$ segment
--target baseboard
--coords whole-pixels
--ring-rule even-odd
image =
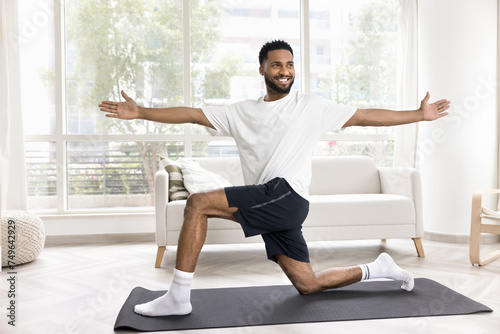
[[[155,242],[155,233],[126,233],[124,234],[100,234],[78,235],[58,235],[46,236],[45,243],[45,247],[59,246],[64,245],[87,244],[108,244],[117,243],[140,242]]]
[[[424,231],[424,239],[427,240],[447,243],[464,244],[469,244],[470,240],[470,235],[466,234],[451,234],[436,232]],[[481,234],[481,244],[494,244],[500,242],[500,235],[492,234]]]

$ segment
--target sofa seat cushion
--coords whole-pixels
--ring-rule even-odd
[[[414,203],[410,198],[404,196],[384,194],[349,194],[347,195],[316,195],[310,197],[310,211],[304,225],[309,227],[350,226],[368,226],[401,225],[416,224],[415,210]],[[179,231],[182,225],[186,200],[181,200],[168,203],[166,215],[168,224],[168,230],[175,231]],[[239,228],[238,223],[228,220],[216,218],[211,218],[209,221],[209,229],[222,230]]]
[[[183,223],[184,209],[186,204],[186,200],[180,200],[167,203],[166,215],[166,219],[168,226],[168,231],[180,231]],[[233,221],[224,219],[216,218],[210,218],[208,222],[208,228],[212,230],[240,229],[241,229],[238,223]],[[245,233],[241,230],[242,236]]]
[[[412,199],[404,196],[385,194],[348,194],[346,195],[318,195],[310,197],[310,212],[303,226],[313,226],[317,227],[324,226],[357,226],[355,225],[366,226],[372,225],[374,226],[416,224],[415,209],[414,203]]]

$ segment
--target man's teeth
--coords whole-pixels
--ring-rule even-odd
[[[282,82],[286,82],[290,79],[286,78],[282,78],[284,79],[278,79],[278,81]]]

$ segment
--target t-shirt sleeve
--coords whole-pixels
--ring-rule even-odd
[[[205,115],[213,126],[215,127],[215,130],[211,128],[206,127],[208,133],[213,136],[231,136],[229,120],[228,116],[229,106],[203,106],[202,109]]]
[[[348,120],[353,116],[357,109],[358,108],[350,106],[337,104],[329,100],[325,99],[323,101],[324,106],[320,109],[323,111],[322,120],[322,132],[324,133],[332,131],[335,132],[339,132]]]

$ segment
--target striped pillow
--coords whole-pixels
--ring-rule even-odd
[[[163,156],[160,156],[160,166],[168,172],[169,176],[169,193],[168,195],[169,201],[184,200],[188,198],[189,194],[184,185],[181,167],[178,163]]]

